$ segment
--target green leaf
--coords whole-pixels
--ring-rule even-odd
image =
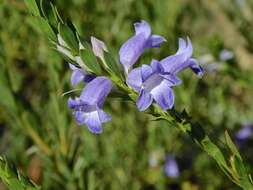
[[[118,77],[123,78],[122,72],[121,65],[116,62],[112,55],[109,53],[105,51],[104,52],[104,57],[105,63],[107,66],[111,71],[112,72],[117,76],[120,76]]]
[[[238,176],[243,177],[243,176],[247,178],[248,177],[247,174],[246,170],[243,163],[241,159],[240,159],[236,156],[232,156],[231,160],[230,158],[230,162],[232,166],[232,167],[238,175]]]
[[[229,148],[233,154],[237,156],[241,161],[242,159],[239,152],[236,147],[229,135],[227,130],[226,132],[225,130],[225,137],[226,143]]]
[[[40,11],[37,4],[35,0],[25,0],[25,3],[28,8],[29,11],[35,16],[40,16]]]
[[[87,49],[80,50],[80,54],[81,58],[87,67],[89,69],[93,72],[98,75],[101,74],[101,68],[98,62],[97,61],[96,57],[93,52],[90,48],[85,48]]]
[[[30,18],[32,23],[33,23],[35,28],[37,28],[37,26],[41,26],[39,27],[42,32],[50,39],[56,42],[57,40],[56,36],[53,30],[47,20],[42,17],[32,17]]]
[[[227,165],[226,161],[220,149],[213,143],[212,143],[208,137],[205,137],[205,139],[201,141],[201,143],[206,152],[216,160],[218,164],[224,167],[224,168],[228,168]]]
[[[12,190],[25,190],[25,189],[22,184],[18,179],[10,179],[9,182],[9,188]]]
[[[61,21],[59,22],[63,23],[63,21],[56,7],[50,2],[50,5],[52,9],[54,15],[57,21]]]
[[[79,45],[76,38],[75,34],[73,32],[67,25],[59,23],[58,28],[59,33],[63,39],[70,49],[76,53],[79,51]]]

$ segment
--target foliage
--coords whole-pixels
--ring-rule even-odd
[[[173,188],[175,184],[183,189],[193,189],[198,187],[202,189],[211,189],[224,188],[235,189],[234,185],[222,178],[226,177],[219,173],[215,163],[194,147],[193,143],[176,129],[175,125],[188,133],[193,133],[194,140],[199,141],[199,134],[183,122],[173,122],[168,128],[168,123],[164,121],[152,122],[154,118],[137,112],[135,106],[113,99],[106,106],[114,116],[112,123],[106,125],[104,134],[100,136],[93,136],[83,129],[76,126],[71,118],[66,106],[66,98],[61,96],[63,92],[69,90],[69,74],[59,55],[48,48],[52,44],[47,42],[47,38],[42,38],[41,34],[46,34],[52,40],[56,39],[54,33],[60,27],[56,23],[61,22],[56,11],[50,12],[52,5],[45,3],[45,13],[40,12],[32,5],[32,11],[34,15],[45,14],[50,21],[39,17],[34,23],[34,17],[28,17],[24,3],[19,1],[1,2],[0,7],[1,18],[7,18],[0,25],[1,34],[0,53],[1,72],[0,76],[1,80],[0,109],[2,126],[6,126],[3,138],[1,148],[8,159],[12,160],[25,170],[29,170],[32,161],[36,156],[42,162],[41,169],[38,163],[34,167],[40,169],[44,179],[40,182],[43,189],[140,189],[151,188],[160,189]],[[219,52],[224,48],[231,48],[235,54],[235,58],[229,61],[219,63],[219,71],[208,75],[200,82],[187,73],[182,75],[185,82],[183,86],[177,89],[177,101],[176,105],[179,110],[186,109],[195,120],[200,121],[215,142],[219,141],[219,147],[225,150],[226,163],[220,166],[226,170],[227,164],[235,172],[232,177],[242,177],[237,165],[241,159],[227,134],[223,137],[225,127],[232,132],[236,131],[241,123],[245,121],[252,121],[252,102],[250,98],[252,94],[252,71],[241,69],[248,66],[252,51],[248,45],[252,37],[249,32],[242,32],[250,26],[241,26],[239,21],[250,23],[251,14],[247,12],[250,6],[246,8],[238,7],[234,1],[229,7],[223,7],[223,3],[199,3],[179,1],[107,1],[106,6],[103,1],[83,0],[75,0],[70,5],[68,1],[55,1],[57,6],[64,17],[71,17],[80,35],[88,37],[95,34],[112,46],[112,52],[116,55],[119,46],[129,36],[132,23],[138,19],[144,19],[150,20],[155,31],[167,37],[169,44],[158,53],[156,57],[163,57],[176,49],[177,36],[187,34],[193,37],[196,56],[210,53],[214,61],[218,61]],[[163,165],[167,151],[175,154],[182,166],[182,174],[178,181],[171,180],[164,175]],[[218,163],[225,163],[216,146],[204,139],[200,145],[210,153],[214,158],[219,159]],[[158,164],[154,167],[149,166],[149,158],[155,153]],[[252,152],[247,149],[242,155],[247,159],[248,163],[252,163]],[[140,62],[146,62],[154,55],[153,51],[147,54]],[[77,43],[71,40],[70,44],[74,51]],[[232,18],[228,16],[233,12],[239,13]],[[246,168],[248,172],[252,165],[248,164]],[[177,119],[177,115],[172,114],[172,118]],[[126,7],[120,11],[119,7]],[[168,115],[169,121],[173,119]],[[6,149],[7,143],[10,148]]]

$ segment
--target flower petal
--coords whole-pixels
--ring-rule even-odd
[[[79,68],[77,67],[73,64],[69,63],[69,66],[72,71],[73,71],[77,69]]]
[[[161,67],[160,63],[158,63],[160,62],[154,59],[151,61],[151,66],[153,71],[156,72],[161,73],[165,72],[163,70],[163,67]]]
[[[71,76],[71,82],[72,86],[75,86],[76,85],[83,80],[84,80],[84,73],[78,69],[74,71],[73,72]]]
[[[84,82],[88,83],[92,81],[92,80],[96,78],[96,76],[91,74],[86,74],[84,77]]]
[[[113,118],[111,116],[102,110],[100,110],[102,109],[98,110],[99,117],[101,122],[104,123],[109,121]]]
[[[102,128],[102,124],[99,117],[98,111],[93,111],[95,112],[91,112],[86,116],[85,123],[87,126],[89,130],[90,131],[95,134],[99,134],[102,133],[103,129]]]
[[[151,28],[149,24],[145,21],[142,21],[134,24],[135,30],[135,36],[132,37],[122,45],[119,52],[120,60],[121,63],[124,67],[126,73],[128,73],[129,68],[135,63],[147,47],[148,48],[159,47],[161,43],[165,40],[163,37],[156,35],[152,35],[151,37]]]
[[[75,111],[74,114],[76,121],[78,125],[82,125],[86,123],[85,122],[87,114],[85,112],[79,111]]]
[[[122,45],[119,52],[120,60],[121,64],[123,64],[125,71],[128,72],[128,69],[137,61],[140,56],[144,51],[145,50],[146,40],[144,36],[145,35],[139,34],[137,35],[132,37]]]
[[[104,77],[97,77],[87,84],[81,94],[80,99],[90,105],[96,105],[96,104],[101,108],[112,87],[112,83],[108,78]]]
[[[159,35],[153,35],[149,38],[148,43],[150,48],[159,48],[163,42],[167,41],[166,40],[165,38]]]
[[[144,81],[149,77],[151,76],[153,72],[152,67],[151,67],[148,65],[143,64],[141,67],[141,73],[142,81]]]
[[[140,112],[141,111],[145,111],[152,103],[153,99],[150,93],[145,91],[146,90],[142,90],[137,100],[137,106]]]
[[[170,82],[169,86],[176,86],[181,84],[182,82],[180,78],[173,74],[162,74],[164,75],[160,75],[165,79],[168,80],[169,84]]]
[[[179,47],[177,53],[175,54],[179,54],[182,53],[187,46],[187,45],[186,41],[182,38],[179,38],[179,42],[177,43],[179,43]]]
[[[151,33],[151,29],[150,25],[145,21],[143,20],[140,22],[138,22],[134,24],[135,30],[135,34],[138,35],[140,34],[145,36],[146,40],[147,39],[150,37]]]
[[[142,78],[141,71],[141,67],[139,67],[137,68],[132,70],[128,75],[127,80],[127,84],[136,91],[139,92],[140,92],[142,84]]]
[[[189,59],[188,62],[189,67],[191,68],[194,73],[195,73],[200,77],[202,77],[204,73],[204,70],[200,65],[196,59]]]
[[[164,110],[171,109],[173,107],[174,103],[174,94],[172,89],[165,80],[161,83],[161,84],[152,90],[151,93],[157,104]]]
[[[78,98],[74,98],[76,99],[69,98],[68,101],[68,107],[71,109],[75,109],[77,105],[78,106],[80,103],[80,99]]]
[[[179,42],[180,46],[176,54],[175,54],[164,59],[160,61],[160,63],[164,69],[164,72],[174,73],[175,74],[189,66],[186,63],[186,62],[192,55],[192,51],[193,51],[191,42],[189,38],[187,38],[187,46],[185,46],[185,41],[184,43],[181,39]]]
[[[100,58],[103,59],[104,55],[104,51],[108,51],[106,46],[104,42],[100,40],[99,40],[96,38],[92,36],[91,39],[92,48],[95,55]]]

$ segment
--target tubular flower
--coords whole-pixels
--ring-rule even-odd
[[[70,98],[69,97],[68,103],[69,109],[70,107],[73,111],[74,109],[73,114],[78,124],[81,125],[85,124],[91,132],[97,134],[102,133],[103,129],[102,128],[102,123],[104,123],[111,120],[111,116],[104,112],[102,109],[104,103],[106,98],[108,95],[112,87],[112,84],[110,80],[105,77],[96,77],[96,78],[86,85],[82,92],[80,97],[74,99]]]
[[[189,38],[187,38],[187,43],[184,39],[180,38],[179,41],[179,47],[176,53],[176,54],[169,56],[160,61],[161,66],[164,68],[164,71],[173,74],[177,74],[177,73],[182,71],[187,68],[191,68],[195,74],[196,73],[198,76],[202,76],[204,74],[204,70],[203,69],[198,63],[196,59],[191,58],[193,50],[192,45],[192,44]]]
[[[104,55],[104,51],[108,52],[108,50],[104,42],[92,36],[91,39],[92,48],[95,55],[101,59],[103,59]]]
[[[72,71],[73,71],[71,77],[71,82],[72,86],[74,86],[78,84],[79,82],[83,81],[88,83],[88,82],[92,81],[95,77],[94,75],[89,74],[83,69],[79,68],[74,65],[69,63],[69,66]]]
[[[149,24],[145,21],[141,21],[134,24],[135,31],[135,35],[126,41],[121,47],[119,53],[120,61],[121,63],[124,67],[126,73],[127,73],[130,67],[133,66],[138,59],[144,51],[145,49],[150,48],[159,48],[162,42],[167,41],[162,37],[158,35],[152,35],[151,32],[151,28]]]
[[[176,74],[181,71],[189,67],[197,74],[202,77],[203,73],[203,70],[198,64],[196,60],[191,58],[192,52],[192,46],[190,41],[188,38],[188,45],[183,39],[179,39],[179,48],[176,54],[168,57],[160,61],[152,60],[151,66],[147,65],[143,65],[140,67],[132,70],[129,74],[127,80],[127,84],[137,92],[140,94],[137,100],[137,106],[140,111],[144,111],[152,104],[153,100],[164,110],[171,109],[174,104],[174,94],[172,88],[174,86],[180,85],[181,81]]]

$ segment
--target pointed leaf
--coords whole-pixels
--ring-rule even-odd
[[[230,162],[232,166],[233,170],[234,169],[238,176],[242,177],[246,177],[247,179],[247,175],[246,170],[243,163],[241,159],[240,159],[236,156],[232,156],[230,160]]]
[[[40,26],[39,28],[47,37],[53,41],[57,41],[56,35],[55,34],[53,30],[47,20],[42,17],[31,17],[30,20],[35,28],[37,29],[38,27],[36,26]]]
[[[205,137],[205,138],[201,143],[206,152],[215,159],[217,163],[221,166],[225,168],[228,168],[227,165],[226,161],[220,149],[213,143],[212,143],[208,137]]]
[[[40,16],[40,11],[37,4],[35,0],[25,0],[25,3],[29,11],[35,16]]]
[[[84,63],[87,67],[89,69],[93,72],[98,75],[101,74],[101,68],[94,54],[93,55],[93,51],[90,48],[86,49],[88,48],[81,50],[80,49],[80,53],[81,59],[82,59]]]
[[[236,147],[228,133],[228,131],[225,131],[225,137],[226,143],[232,153],[237,156],[241,161],[242,159],[238,150],[237,151],[237,147]]]
[[[61,36],[70,49],[76,53],[79,51],[79,45],[76,38],[75,34],[73,32],[67,25],[59,23],[58,28],[58,30]]]
[[[121,65],[115,61],[115,60],[111,54],[105,51],[104,52],[104,58],[106,66],[117,76],[120,76],[122,79],[123,77],[122,73],[123,69],[121,69]]]

